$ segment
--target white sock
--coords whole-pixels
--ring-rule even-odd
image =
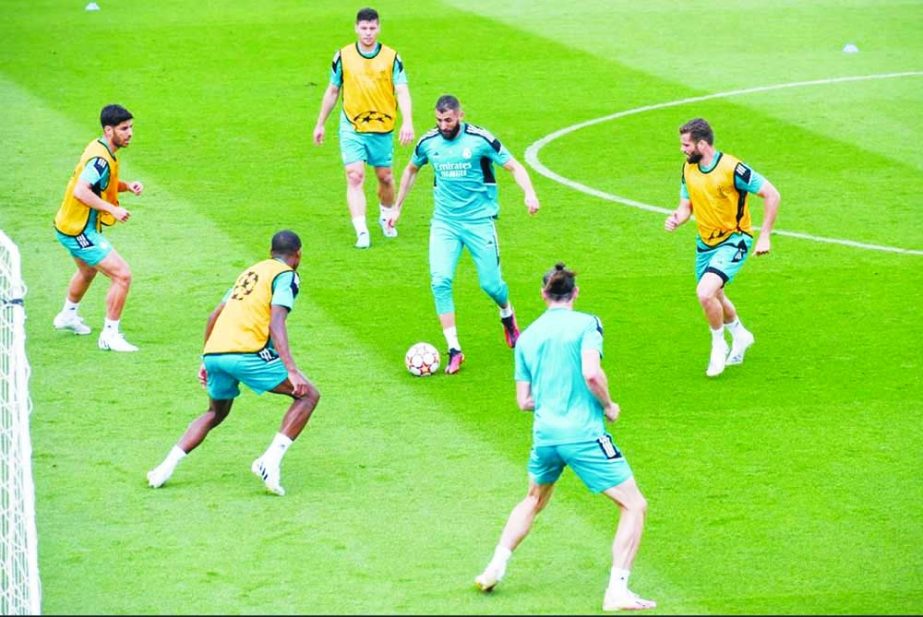
[[[69,299],[65,299],[64,308],[63,306],[62,312],[68,311],[72,311],[76,313],[79,306],[79,302],[71,302]]]
[[[449,349],[453,349],[462,350],[458,339],[457,332],[457,328],[453,326],[449,328],[444,329],[444,335]]]
[[[746,330],[743,326],[738,317],[734,321],[730,322],[724,324],[724,328],[736,339],[740,335]]]
[[[610,579],[608,589],[611,591],[626,591],[629,577],[631,571],[623,569],[612,567],[610,574]]]
[[[174,446],[170,451],[160,466],[162,468],[167,468],[171,474],[176,465],[188,454],[177,446]]]
[[[392,212],[392,210],[393,206],[387,206],[380,204],[379,203],[380,217],[382,219]]]
[[[505,318],[509,317],[513,315],[513,311],[511,303],[508,303],[506,307],[500,307],[500,317]]]
[[[111,320],[106,317],[104,327],[107,330],[111,330],[117,332],[119,331],[120,321],[119,319],[115,320]]]
[[[504,546],[498,544],[495,551],[489,567],[491,567],[505,573],[507,565],[512,553],[509,549]]]
[[[724,335],[724,330],[721,326],[717,329],[711,329],[712,337],[713,341],[713,345],[718,345],[723,342],[725,342]]]
[[[368,234],[368,230],[365,218],[364,216],[358,216],[351,219],[357,235],[364,233]]]
[[[264,463],[273,466],[278,466],[281,462],[282,458],[289,447],[293,443],[292,439],[281,433],[277,433],[274,437],[270,445],[262,456]]]

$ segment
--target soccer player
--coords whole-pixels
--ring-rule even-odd
[[[133,352],[139,349],[126,341],[120,327],[120,320],[131,282],[131,272],[128,264],[102,234],[102,226],[128,221],[132,213],[119,205],[118,192],[130,191],[139,196],[143,190],[142,182],[122,182],[119,177],[119,163],[115,152],[129,145],[133,135],[133,115],[121,105],[110,104],[104,107],[99,115],[104,135],[90,142],[84,151],[67,185],[62,203],[54,219],[57,240],[69,251],[78,268],[70,281],[63,309],[54,318],[53,324],[56,329],[71,331],[78,335],[88,335],[91,331],[78,313],[79,304],[99,271],[111,280],[106,300],[106,316],[103,329],[98,338],[99,349],[121,352]]]
[[[296,272],[302,255],[300,238],[294,232],[285,230],[274,234],[271,243],[271,258],[258,262],[242,272],[208,319],[205,330],[205,347],[198,379],[208,389],[209,409],[190,424],[185,433],[160,465],[146,474],[149,485],[157,489],[169,479],[179,461],[200,444],[229,414],[241,381],[258,394],[268,391],[293,398],[279,430],[263,455],[253,462],[251,470],[263,480],[268,490],[279,495],[286,493],[280,483],[282,457],[306,425],[319,400],[320,394],[297,367],[289,348],[286,320],[299,290],[299,278]]]
[[[366,164],[373,167],[378,180],[379,224],[385,237],[392,238],[398,236],[396,228],[385,224],[387,215],[394,204],[395,190],[392,168],[393,146],[392,133],[399,107],[402,120],[398,138],[402,145],[411,144],[414,138],[411,97],[403,61],[395,50],[377,41],[380,29],[378,12],[371,8],[363,8],[357,14],[355,30],[359,40],[342,48],[334,55],[328,88],[323,96],[319,114],[313,135],[316,145],[322,144],[325,136],[325,123],[336,104],[342,88],[343,102],[339,126],[340,149],[346,174],[348,207],[357,238],[354,247],[362,249],[370,247],[370,236],[366,221],[366,199],[364,188]]]
[[[543,276],[542,295],[548,309],[522,333],[515,350],[515,372],[517,403],[523,411],[533,411],[533,443],[528,464],[529,482],[527,496],[513,508],[502,532],[493,557],[484,571],[474,581],[481,591],[490,591],[503,579],[512,553],[526,537],[537,515],[549,502],[556,482],[566,466],[570,467],[593,493],[602,493],[614,502],[621,511],[612,547],[612,563],[609,583],[604,596],[603,610],[636,610],[656,607],[656,603],[639,597],[628,589],[628,577],[640,543],[647,506],[624,456],[605,429],[604,418],[613,423],[619,416],[621,407],[611,398],[606,374],[600,364],[603,346],[602,327],[598,318],[593,315],[572,310],[579,291],[574,273],[559,262]]]
[[[464,114],[458,99],[450,94],[438,98],[435,109],[437,127],[429,131],[421,137],[408,164],[402,173],[396,204],[385,223],[393,227],[400,216],[403,204],[421,167],[429,161],[434,169],[434,211],[430,228],[429,255],[431,282],[436,308],[448,347],[448,359],[445,372],[451,375],[458,372],[464,359],[457,333],[452,281],[463,248],[468,248],[477,269],[480,286],[498,306],[507,344],[513,349],[519,333],[509,295],[508,287],[501,274],[499,246],[494,222],[499,212],[498,193],[493,164],[498,164],[511,173],[525,195],[525,204],[530,215],[538,212],[540,205],[527,171],[491,133],[484,129],[463,121]]]
[[[684,223],[695,213],[697,226],[696,259],[697,295],[712,333],[712,345],[706,375],[711,378],[720,375],[727,365],[737,365],[743,362],[745,353],[755,340],[755,336],[742,325],[734,305],[725,293],[724,287],[734,279],[749,255],[753,242],[753,232],[747,195],[754,192],[764,200],[763,224],[755,248],[756,256],[770,253],[770,235],[779,209],[780,193],[769,181],[737,158],[714,149],[714,132],[707,121],[697,117],[679,128],[682,153],[687,157],[683,167],[679,206],[665,219],[665,229],[671,232]],[[729,350],[724,333],[725,329],[731,334],[732,342]]]

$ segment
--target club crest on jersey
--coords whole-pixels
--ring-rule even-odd
[[[462,152],[462,157],[466,159],[470,159],[472,155],[470,148],[464,148]]]

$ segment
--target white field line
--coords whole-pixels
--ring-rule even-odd
[[[923,71],[878,74],[793,82],[747,88],[682,99],[638,107],[618,112],[572,125],[554,132],[536,141],[527,148],[525,154],[525,161],[540,174],[565,186],[592,196],[642,210],[666,214],[673,211],[667,208],[638,201],[590,187],[565,177],[548,168],[539,161],[538,154],[541,149],[556,139],[585,128],[636,114],[718,98],[750,94],[783,89],[824,85],[846,82],[923,76]],[[830,238],[805,233],[780,230],[773,230],[774,234],[818,242],[848,246],[854,248],[915,255],[923,255],[923,250],[903,248],[871,244],[844,239]]]

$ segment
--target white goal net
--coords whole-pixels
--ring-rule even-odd
[[[23,303],[26,290],[21,274],[20,254],[17,247],[4,232],[0,229],[0,615],[40,614],[41,605],[38,569],[30,424],[31,402],[28,383],[30,370],[25,351],[25,312]]]

